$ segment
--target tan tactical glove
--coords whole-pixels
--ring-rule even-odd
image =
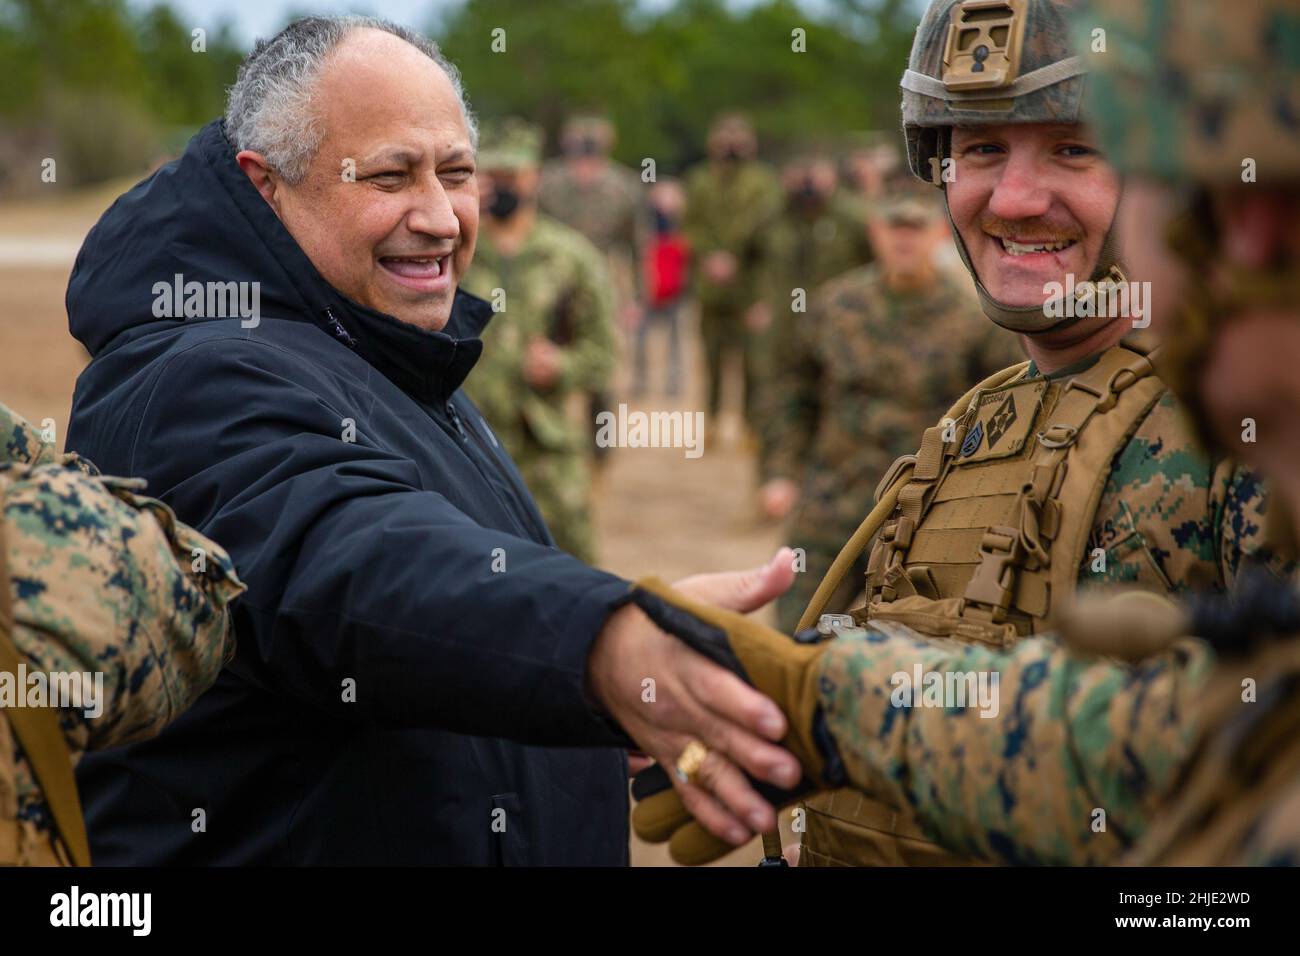
[[[637,582],[633,600],[657,625],[709,659],[735,673],[775,702],[789,720],[789,729],[781,744],[801,761],[806,778],[796,790],[784,791],[754,780],[756,790],[779,809],[813,790],[838,786],[843,782],[843,767],[822,718],[817,689],[818,661],[830,636],[811,629],[794,639],[731,611],[693,601],[654,577]],[[668,842],[671,857],[680,864],[699,865],[717,859],[735,848],[698,824],[683,806],[667,774],[675,771],[654,765],[636,776],[631,790],[636,803],[632,816],[633,828],[640,838],[652,843]]]

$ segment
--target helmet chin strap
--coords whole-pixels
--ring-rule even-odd
[[[1037,305],[1021,306],[1006,305],[993,298],[980,279],[952,215],[944,188],[944,204],[962,262],[973,279],[982,310],[996,325],[1016,333],[1035,334],[1064,330],[1088,316],[1067,309],[1064,294]],[[1119,284],[1127,281],[1126,273],[1119,261],[1118,241],[1115,237],[1115,224],[1113,219],[1105,235],[1095,269],[1089,279],[1094,284]],[[1080,282],[1075,289],[1075,299],[1081,298],[1087,288]]]

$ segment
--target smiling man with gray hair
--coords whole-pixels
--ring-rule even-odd
[[[668,634],[740,626],[704,605],[751,611],[790,586],[789,551],[756,571],[689,578],[679,588],[702,603],[684,611],[679,596],[657,584],[641,588],[558,551],[518,472],[460,386],[479,358],[489,305],[457,289],[473,255],[478,219],[474,123],[455,70],[428,40],[380,19],[311,17],[258,44],[240,69],[225,118],[200,130],[184,153],[119,199],[86,238],[67,293],[71,331],[95,357],[78,382],[68,442],[114,473],[146,476],[152,492],[228,549],[250,590],[234,611],[238,653],[210,693],[159,738],[83,761],[78,775],[98,863],[282,863],[619,864],[627,861],[627,747],[677,766],[683,801],[713,831],[736,844],[776,823],[745,775],[790,787],[799,765],[779,746],[787,724],[770,701]],[[201,289],[211,282],[250,284],[259,316],[213,314],[200,294],[169,316],[152,311],[154,285]]]

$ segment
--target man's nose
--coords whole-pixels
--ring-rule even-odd
[[[413,193],[413,204],[406,217],[406,224],[411,231],[442,240],[451,240],[459,236],[460,224],[441,180],[433,176],[421,184]]]
[[[1051,206],[1051,191],[1046,186],[1043,171],[1033,156],[1013,152],[1004,165],[999,179],[989,199],[988,209],[993,215],[1006,220],[1027,219],[1046,215]]]

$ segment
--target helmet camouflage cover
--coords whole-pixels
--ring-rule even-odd
[[[901,82],[903,124],[911,171],[919,178],[938,183],[934,160],[942,157],[943,132],[953,126],[1046,123],[1072,124],[1080,120],[1085,67],[1071,43],[1069,13],[1080,4],[1073,0],[933,0],[917,30],[908,65]]]
[[[1300,9],[1293,0],[1182,0],[1138,5],[1124,0],[1097,0],[1074,19],[1077,48],[1085,51],[1092,77],[1085,106],[1110,160],[1122,171],[1169,181],[1211,184],[1240,184],[1249,159],[1261,182],[1300,179]]]
[[[1086,50],[1091,80],[1084,107],[1110,160],[1121,172],[1176,185],[1183,204],[1163,230],[1171,250],[1188,265],[1189,284],[1178,303],[1161,364],[1161,376],[1183,399],[1205,444],[1217,447],[1196,387],[1216,326],[1253,307],[1278,306],[1291,313],[1300,299],[1300,277],[1285,263],[1254,269],[1216,261],[1221,253],[1207,189],[1246,189],[1249,182],[1300,189],[1300,11],[1293,0],[1187,0],[1139,5],[1120,0],[1096,0],[1075,18],[1073,28],[1080,49]],[[1268,512],[1269,537],[1277,546],[1295,552],[1279,501]],[[1214,271],[1224,280],[1212,286],[1206,279]]]

